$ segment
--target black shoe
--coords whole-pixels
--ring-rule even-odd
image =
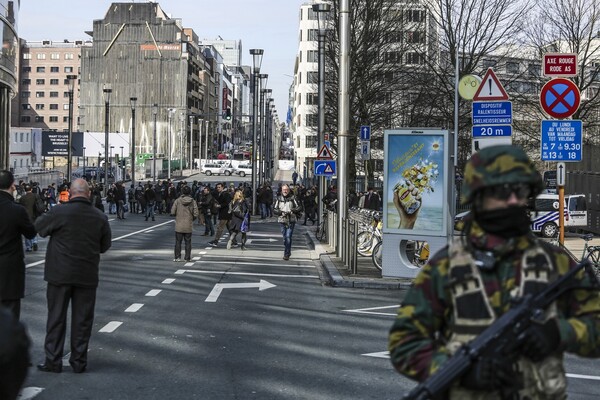
[[[45,363],[37,365],[37,369],[40,371],[44,372],[61,373],[62,371],[62,366],[51,366]]]
[[[33,246],[33,251],[37,251],[38,249],[38,244],[34,243]]]
[[[283,258],[283,260],[287,260],[285,261],[289,260],[290,256],[286,255],[284,255]]]

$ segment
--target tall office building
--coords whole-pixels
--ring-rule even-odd
[[[12,127],[25,127],[40,128],[44,131],[50,131],[65,132],[69,130],[69,103],[70,81],[68,77],[76,76],[73,82],[73,131],[78,131],[79,79],[79,71],[81,50],[81,46],[91,46],[91,42],[65,40],[61,42],[55,42],[48,40],[37,42],[29,42],[21,39],[19,74],[19,95],[13,99],[12,116]]]
[[[219,36],[218,38],[213,40],[209,39],[203,39],[200,41],[200,45],[211,46],[215,48],[223,58],[223,63],[228,66],[233,68],[242,66],[242,40],[225,40]]]
[[[11,98],[17,90],[17,59],[18,49],[17,18],[19,9],[20,1],[0,0],[0,29],[2,33],[2,46],[0,49],[0,169],[5,169],[9,168],[9,143],[11,119],[10,114]]]

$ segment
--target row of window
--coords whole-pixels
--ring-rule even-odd
[[[31,110],[32,108],[31,104],[25,103],[23,104],[22,105],[22,109],[25,110]],[[59,104],[49,104],[49,109],[52,110],[58,110],[59,108]],[[45,104],[35,104],[35,109],[38,110],[42,110],[45,108]],[[69,109],[69,105],[67,104],[63,104],[63,110],[67,110]]]
[[[306,55],[306,62],[313,63],[317,63],[318,61],[318,50],[308,50]],[[299,62],[303,62],[303,53],[304,52],[300,51],[299,56]]]
[[[21,91],[21,98],[27,98],[31,97],[31,92],[29,91]],[[43,91],[36,91],[35,93],[35,97],[38,98],[44,98],[45,96],[45,92]],[[49,93],[49,97],[54,98],[58,98],[59,96],[59,92],[57,91],[50,91]],[[68,96],[69,98],[69,92],[67,92],[69,91],[63,92],[63,97],[67,98]]]
[[[308,71],[306,74],[306,83],[311,84],[318,84],[318,71]],[[301,84],[302,82],[302,72],[298,72],[298,79],[297,84]]]
[[[26,78],[21,80],[21,84],[24,85],[30,85],[32,81],[32,79]],[[52,85],[58,85],[60,84],[60,80],[58,79],[49,79],[49,84]],[[36,85],[44,85],[46,84],[46,80],[44,79],[36,79],[35,81]],[[64,79],[63,84],[68,85],[69,83],[69,79]]]
[[[32,120],[31,116],[21,116],[21,122],[27,123],[32,122]],[[43,123],[44,121],[44,116],[34,116],[34,122],[39,123]],[[49,118],[49,122],[53,122],[55,123],[59,122],[59,117],[57,116],[50,116]],[[62,122],[64,123],[68,123],[68,116],[64,116]]]
[[[73,60],[74,58],[74,53],[64,53],[64,59],[67,60]],[[44,53],[37,53],[36,55],[36,59],[39,60],[45,60],[46,58],[46,54]],[[55,60],[59,60],[60,58],[60,53],[51,53],[50,55],[50,59]],[[28,60],[32,59],[32,54],[28,52],[24,52],[23,54],[23,58],[24,60]]]
[[[65,73],[73,73],[74,69],[72,66],[64,66],[63,69]],[[36,72],[39,73],[45,73],[46,71],[46,67],[44,66],[40,66],[36,67]],[[51,66],[50,68],[50,72],[53,73],[59,73],[60,71],[60,67],[55,66]],[[30,66],[23,66],[22,68],[22,72],[27,73],[28,73],[32,72],[32,67]]]

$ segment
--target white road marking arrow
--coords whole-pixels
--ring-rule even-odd
[[[219,283],[215,285],[211,292],[206,299],[205,302],[216,302],[222,291],[226,288],[257,288],[261,291],[272,288],[277,286],[265,280],[260,280],[260,283],[235,283],[223,284]]]
[[[277,242],[278,240],[270,238],[268,239],[259,239],[253,238],[255,239],[248,239],[247,242],[249,244],[253,242]]]

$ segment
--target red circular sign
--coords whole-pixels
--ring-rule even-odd
[[[558,78],[548,81],[542,88],[540,94],[540,102],[542,107],[547,114],[555,118],[567,118],[574,114],[580,105],[580,95],[579,88],[570,80],[562,78]]]

